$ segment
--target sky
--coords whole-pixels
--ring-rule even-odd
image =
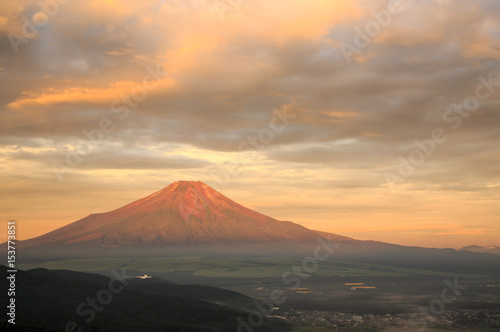
[[[310,228],[362,239],[417,246],[458,248],[468,245],[500,245],[500,108],[500,2],[493,0],[340,0],[256,0],[100,1],[92,0],[2,1],[0,9],[0,218],[5,237],[7,220],[16,219],[18,239],[35,237],[91,214],[109,211],[150,194],[178,180],[200,180],[239,203],[280,220],[291,220]]]

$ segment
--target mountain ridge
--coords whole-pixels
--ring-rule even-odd
[[[178,181],[152,194],[111,211],[103,213],[93,214],[38,237],[20,242],[20,246],[25,247],[54,243],[65,244],[88,244],[113,247],[123,245],[152,244],[160,245],[164,243],[226,243],[237,242],[304,241],[309,242],[314,241],[317,236],[315,232],[297,224],[287,221],[280,221],[247,208],[235,202],[200,181]]]
[[[250,312],[254,312],[253,299],[239,293],[225,289],[198,285],[180,285],[164,281],[160,279],[139,280],[128,275],[128,271],[120,270],[120,279],[96,274],[62,270],[50,270],[39,268],[28,270],[18,270],[16,276],[17,280],[16,297],[16,326],[13,331],[124,331],[139,332],[144,331],[229,332],[238,330],[238,317],[247,317]],[[279,318],[265,316],[259,330],[264,332],[291,331],[292,326]],[[0,265],[0,286],[4,289],[8,289],[8,267]],[[105,290],[112,295],[101,300],[100,296]],[[0,319],[0,329],[6,321],[7,316]],[[72,329],[67,326],[79,327]]]
[[[235,202],[201,182],[187,181],[178,181],[150,195],[108,212],[91,215],[36,238],[17,242],[18,258],[24,262],[45,262],[51,260],[102,258],[181,257],[190,256],[217,257],[309,257],[315,253],[319,242],[326,240],[337,243],[331,258],[386,265],[442,271],[491,275],[500,275],[500,257],[486,253],[405,246],[375,241],[362,241],[327,232],[315,231],[289,221],[280,221],[247,208]]]
[[[488,253],[496,255],[500,255],[500,247],[499,247],[495,245],[482,246],[476,245],[472,245],[461,248],[460,251],[464,251],[480,253]]]

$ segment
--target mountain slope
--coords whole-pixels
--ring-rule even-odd
[[[186,256],[211,257],[306,257],[315,254],[320,238],[325,243],[329,239],[339,245],[329,257],[368,263],[452,272],[494,275],[500,275],[500,256],[450,249],[439,249],[401,246],[374,241],[361,241],[334,234],[310,230],[300,225],[286,221],[280,221],[251,210],[233,201],[201,182],[178,181],[153,194],[107,213],[94,214],[49,233],[33,239],[17,242],[17,259],[23,263],[90,258],[132,258]],[[5,242],[0,248],[5,248]]]
[[[497,255],[500,255],[500,247],[493,245],[488,246],[484,247],[483,246],[471,245],[473,246],[469,246],[461,248],[460,251],[465,251],[483,253],[489,253]]]
[[[196,332],[236,331],[238,324],[238,317],[247,318],[248,312],[208,302],[193,291],[188,294],[179,294],[175,285],[152,280],[123,279],[124,283],[103,276],[71,271],[50,271],[43,268],[25,271],[19,270],[16,275],[16,325],[21,325],[61,331],[71,322],[76,322],[82,331],[189,331]],[[255,331],[291,331],[290,325],[279,319],[265,318],[262,325]],[[210,294],[218,294],[219,298],[246,298],[239,293],[198,286]],[[0,287],[8,290],[6,266],[0,266]],[[88,301],[93,298],[97,308],[94,311]],[[0,318],[0,324],[7,321],[8,316]],[[110,297],[100,295],[106,292],[112,294]],[[7,296],[1,302],[6,305]],[[92,312],[96,315],[92,320]]]
[[[179,181],[153,194],[110,212],[98,214],[92,214],[87,217],[39,237],[21,242],[19,246],[24,247],[49,244],[77,244],[81,246],[97,245],[110,247],[134,245],[156,244],[154,245],[192,243],[196,244],[209,243],[214,244],[238,242],[249,242],[258,243],[280,241],[313,241],[317,236],[313,231],[292,222],[279,221],[249,209],[233,201],[201,182]]]
[[[493,255],[478,252],[460,251],[449,248],[440,249],[398,245],[386,243],[378,241],[366,241],[353,239],[323,232],[317,232],[322,236],[330,239],[339,245],[332,257],[359,262],[419,269],[481,275],[491,275],[500,276],[500,257]]]

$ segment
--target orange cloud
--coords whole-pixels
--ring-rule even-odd
[[[133,89],[138,86],[142,86],[143,82],[141,81],[136,82],[132,81],[119,81],[111,84],[108,88],[100,89],[101,88],[75,87],[63,89],[48,88],[40,91],[27,92],[23,93],[23,97],[17,99],[7,105],[7,108],[14,109],[23,109],[35,106],[48,106],[63,103],[90,103],[95,104],[106,103],[110,103],[117,98],[124,94],[130,94]],[[166,78],[161,83],[161,88],[172,88],[175,84],[173,78]]]

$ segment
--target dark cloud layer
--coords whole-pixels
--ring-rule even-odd
[[[23,37],[23,23],[35,20],[41,9],[38,2],[26,0],[7,4],[0,10],[0,169],[6,178],[13,177],[19,164],[24,169],[35,167],[44,175],[51,174],[54,162],[66,165],[68,156],[90,143],[84,132],[99,130],[101,121],[111,121],[114,130],[103,133],[98,142],[91,142],[92,152],[82,155],[82,162],[72,168],[71,179],[92,177],[92,172],[112,170],[149,172],[171,170],[176,174],[210,178],[211,169],[225,169],[227,163],[238,162],[251,181],[277,169],[287,169],[287,175],[272,177],[281,183],[296,183],[294,177],[312,171],[327,179],[338,173],[352,178],[330,179],[328,188],[350,191],[359,188],[388,190],[385,173],[398,174],[399,157],[408,159],[416,147],[415,142],[431,138],[434,129],[442,128],[447,137],[412,175],[404,178],[402,190],[488,192],[498,196],[500,119],[500,7],[496,0],[456,1],[439,0],[405,1],[410,5],[402,13],[391,16],[390,23],[374,36],[367,47],[356,45],[356,33],[375,21],[372,13],[387,9],[387,1],[318,1],[314,6],[300,1],[246,1],[220,19],[209,1],[97,2],[72,2],[62,5],[34,37]],[[456,110],[445,118],[450,106],[474,95],[484,80],[494,82],[480,91],[490,91],[477,110],[464,115]],[[255,158],[242,157],[241,146],[246,143],[246,152],[255,149],[248,142],[256,138],[259,145]],[[342,50],[347,44],[356,46],[360,51],[346,57]],[[276,110],[293,114],[289,121],[276,120]],[[159,67],[165,74],[155,80],[152,74]],[[24,41],[12,47],[13,33]],[[272,130],[273,124],[286,124],[281,131]]]

